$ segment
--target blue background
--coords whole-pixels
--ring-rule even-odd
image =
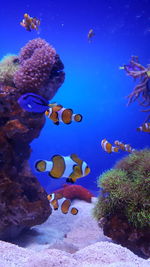
[[[145,66],[150,63],[150,0],[132,0],[128,1],[122,0],[82,0],[59,0],[25,1],[2,1],[0,12],[1,31],[0,58],[9,53],[18,54],[21,48],[30,40],[34,38],[41,37],[54,46],[65,66],[66,80],[52,100],[63,105],[64,107],[73,109],[75,113],[81,113],[84,120],[80,123],[73,123],[69,125],[62,124],[56,127],[48,118],[39,138],[34,140],[31,145],[33,151],[30,160],[30,165],[41,184],[46,188],[48,193],[58,188],[65,182],[65,178],[54,180],[49,177],[47,173],[39,174],[34,169],[34,164],[37,159],[50,159],[54,154],[69,155],[75,152],[79,157],[87,162],[91,169],[91,173],[86,177],[79,179],[76,183],[84,186],[96,194],[97,188],[96,182],[99,175],[104,171],[112,167],[116,161],[129,153],[123,152],[108,154],[102,150],[100,143],[103,138],[107,138],[110,143],[117,139],[126,143],[130,143],[133,148],[142,149],[150,145],[149,134],[135,131],[144,121],[146,114],[141,112],[138,103],[134,103],[127,107],[127,101],[126,97],[132,90],[135,85],[135,81],[130,77],[127,76],[123,70],[119,70],[119,66],[128,63],[131,55],[138,55],[141,63]],[[23,18],[23,13],[27,13],[33,17],[35,16],[41,20],[40,31],[27,32],[20,24]],[[95,33],[91,43],[88,42],[87,37],[88,31],[92,28]]]

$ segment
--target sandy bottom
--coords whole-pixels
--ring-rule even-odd
[[[136,266],[143,267],[150,267],[150,260],[145,260],[140,258],[127,249],[119,245],[112,243],[110,239],[104,236],[102,230],[98,227],[97,223],[92,216],[92,210],[96,199],[94,198],[92,203],[87,203],[83,201],[74,201],[72,205],[80,210],[77,215],[73,215],[69,212],[67,215],[62,214],[60,210],[54,211],[47,221],[44,224],[34,227],[19,238],[14,241],[13,244],[0,241],[0,267],[25,267],[34,267],[38,266],[51,267],[71,267],[75,266],[82,267],[103,267],[107,266],[114,267],[132,267]]]

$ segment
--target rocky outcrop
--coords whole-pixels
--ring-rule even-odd
[[[1,79],[0,88],[0,239],[8,240],[17,236],[21,231],[29,228],[34,225],[41,224],[48,218],[51,213],[51,209],[47,198],[47,194],[33,175],[30,169],[28,162],[31,152],[30,144],[33,139],[38,137],[45,122],[45,115],[40,113],[31,113],[22,110],[17,101],[21,94],[29,92],[25,87],[17,88],[13,80],[15,68],[9,66],[17,63],[17,72],[19,71],[20,65],[19,57],[15,57],[15,62],[12,56],[11,60],[7,60],[4,65],[0,63],[1,74],[5,75],[5,79]],[[30,91],[41,95],[48,100],[51,99],[63,82],[64,78],[63,65],[58,55],[54,55],[52,64],[50,64],[51,68],[51,72],[48,72],[47,83],[44,81],[41,88],[34,88]],[[30,61],[30,65],[34,65],[34,61]],[[40,72],[42,69],[42,65],[40,65]],[[7,77],[9,77],[9,81],[7,84]],[[20,66],[23,68],[24,64]],[[30,74],[32,76],[31,71]]]
[[[138,255],[144,258],[149,258],[150,254],[150,229],[149,227],[141,228],[143,229],[133,227],[124,216],[118,214],[118,215],[111,216],[103,221],[102,223],[102,220],[100,220],[99,225],[104,227],[103,228],[104,234],[109,237],[114,241],[128,248]]]

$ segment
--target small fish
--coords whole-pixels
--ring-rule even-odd
[[[150,123],[146,122],[148,123],[145,123],[141,126],[137,128],[137,131],[141,131],[150,133]]]
[[[120,148],[118,149],[120,149],[127,152],[131,153],[135,151],[136,150],[132,148],[129,144],[125,144],[117,140],[113,142],[115,143],[114,144]]]
[[[95,34],[93,29],[90,29],[87,36],[88,37],[88,41],[91,42],[92,38]]]
[[[119,66],[119,67],[120,70],[124,70],[126,68],[123,66]]]
[[[24,14],[24,18],[20,23],[20,25],[24,27],[27,31],[31,31],[33,29],[38,30],[38,28],[40,24],[40,20],[35,17],[31,17],[26,13]]]
[[[74,183],[78,179],[87,175],[90,173],[90,169],[85,161],[82,160],[78,158],[79,157],[75,154],[71,154],[70,156],[66,156],[56,155],[51,158],[51,161],[44,160],[40,160],[35,163],[35,169],[40,172],[49,172],[49,176],[53,178],[57,178],[66,177],[66,182]]]
[[[117,147],[111,146],[113,145],[109,143],[106,139],[106,138],[101,141],[101,145],[104,151],[108,152],[106,153],[118,152],[119,150],[119,148]]]
[[[42,113],[46,111],[49,105],[49,104],[48,100],[47,100],[41,96],[33,93],[28,93],[21,95],[19,99],[18,100],[19,105],[25,110],[29,112],[33,112]]]
[[[58,200],[62,199],[63,197],[63,195],[59,193],[51,193],[53,194],[49,194],[47,197],[50,203],[53,207],[54,210],[58,210],[59,206]],[[61,210],[63,214],[67,214],[71,205],[71,201],[72,200],[68,199],[64,198],[66,199],[62,202],[61,206]],[[70,212],[71,212],[72,215],[76,215],[78,213],[78,209],[74,207],[72,207]]]
[[[50,106],[49,109],[46,110],[45,115],[49,118],[55,123],[53,124],[59,125],[60,122],[62,122],[66,124],[70,124],[72,121],[81,122],[82,120],[82,115],[80,114],[73,114],[73,110],[71,109],[67,109],[65,108],[61,105],[56,104],[55,106]]]

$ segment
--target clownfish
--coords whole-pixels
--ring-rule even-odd
[[[104,151],[108,152],[106,153],[118,152],[119,150],[119,148],[114,146],[111,146],[113,145],[109,143],[106,139],[106,138],[101,141],[101,145]]]
[[[20,23],[20,25],[24,27],[27,31],[31,31],[33,29],[38,30],[38,28],[40,24],[40,20],[35,17],[31,18],[33,17],[31,17],[26,13],[24,14],[24,18]]]
[[[58,193],[51,193],[53,194],[49,194],[47,197],[47,199],[48,199],[50,203],[53,207],[54,210],[58,210],[59,206],[58,200],[62,199],[64,198],[62,194]],[[65,198],[61,205],[61,211],[63,214],[67,214],[71,205],[71,201],[72,200],[68,199]],[[78,213],[78,209],[74,207],[72,207],[70,211],[72,215],[76,215]]]
[[[56,104],[52,106],[51,107],[51,103],[49,106],[50,106],[48,110],[46,110],[45,115],[49,118],[55,123],[53,124],[59,125],[60,122],[62,122],[66,124],[70,124],[72,121],[81,122],[82,118],[82,115],[80,114],[73,114],[73,110],[71,109],[67,109],[62,106],[63,105]]]
[[[137,131],[141,131],[150,133],[150,123],[146,122],[148,123],[145,123],[141,126],[137,128]]]
[[[92,29],[90,29],[87,36],[88,38],[88,40],[90,43],[92,38],[95,34],[93,29]]]
[[[125,144],[117,140],[113,142],[115,143],[114,144],[120,148],[118,149],[120,149],[127,152],[131,153],[135,151],[136,150],[132,148],[129,144]]]
[[[35,163],[35,169],[40,172],[49,172],[49,176],[57,179],[63,177],[67,177],[66,182],[74,183],[77,179],[85,176],[89,174],[90,173],[90,169],[85,161],[81,160],[76,154],[71,154],[70,156],[66,156],[56,155],[51,158],[51,161],[44,160],[40,160]]]

